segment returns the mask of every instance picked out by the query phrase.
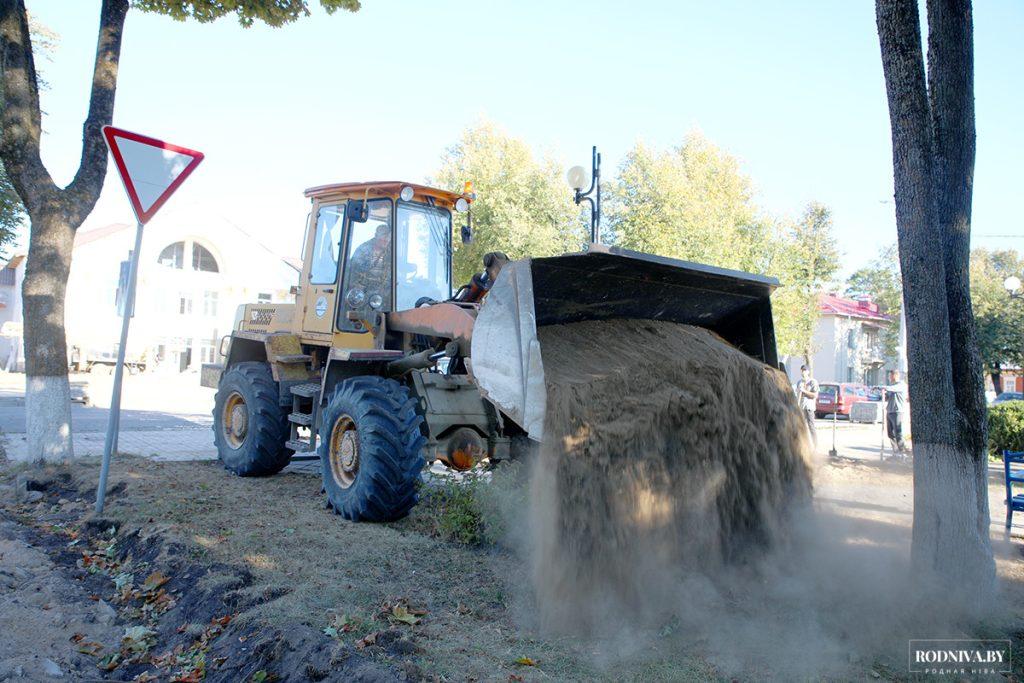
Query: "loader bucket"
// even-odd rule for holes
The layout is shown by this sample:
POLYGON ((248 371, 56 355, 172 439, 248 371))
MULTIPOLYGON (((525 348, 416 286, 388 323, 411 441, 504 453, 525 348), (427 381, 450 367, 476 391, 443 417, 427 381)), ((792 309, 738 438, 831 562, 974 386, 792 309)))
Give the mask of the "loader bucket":
POLYGON ((537 335, 538 327, 579 321, 624 318, 664 320, 708 328, 750 356, 776 367, 777 356, 769 295, 779 283, 772 278, 600 245, 591 245, 586 252, 555 257, 522 259, 505 265, 481 307, 473 329, 471 357, 472 372, 479 387, 492 402, 536 440, 542 439, 546 394, 541 350, 537 335))

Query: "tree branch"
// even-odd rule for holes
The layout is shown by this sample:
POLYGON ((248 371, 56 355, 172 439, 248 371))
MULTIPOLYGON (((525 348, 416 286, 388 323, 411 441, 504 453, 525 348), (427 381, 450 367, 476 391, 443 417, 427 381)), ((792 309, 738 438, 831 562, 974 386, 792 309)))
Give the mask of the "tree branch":
POLYGON ((35 207, 31 204, 42 202, 44 195, 49 195, 56 189, 40 158, 41 117, 37 79, 24 0, 0 0, 0 61, 3 109, 0 118, 3 132, 0 141, 0 155, 11 182, 31 213, 35 207))
POLYGON ((124 21, 129 7, 128 0, 103 0, 100 17, 100 24, 88 114, 83 125, 83 138, 81 159, 76 176, 67 188, 64 199, 69 211, 74 211, 79 220, 71 222, 77 226, 91 211, 98 199, 106 173, 107 151, 101 132, 102 127, 111 124, 115 99, 124 21))

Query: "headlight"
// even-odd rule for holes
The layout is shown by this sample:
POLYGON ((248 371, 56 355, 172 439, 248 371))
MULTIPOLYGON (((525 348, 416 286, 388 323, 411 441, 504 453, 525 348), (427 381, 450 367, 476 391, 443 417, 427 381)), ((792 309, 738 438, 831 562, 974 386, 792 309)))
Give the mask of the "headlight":
POLYGON ((465 198, 461 197, 456 200, 455 204, 455 208, 457 212, 462 213, 466 213, 469 209, 469 201, 465 198))
POLYGON ((361 289, 353 288, 346 294, 346 300, 350 308, 355 309, 361 307, 366 300, 366 293, 361 289))
POLYGON ((403 186, 400 191, 400 197, 402 201, 408 202, 412 200, 414 196, 414 189, 410 186, 403 186))
POLYGON ((379 294, 374 294, 369 297, 368 304, 371 309, 378 310, 380 309, 383 303, 383 297, 379 294))

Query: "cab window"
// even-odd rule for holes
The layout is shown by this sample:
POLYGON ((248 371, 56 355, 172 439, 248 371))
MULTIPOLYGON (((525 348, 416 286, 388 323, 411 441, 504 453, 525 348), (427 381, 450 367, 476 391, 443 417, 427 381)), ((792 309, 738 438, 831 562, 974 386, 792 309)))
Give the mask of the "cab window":
POLYGON ((348 244, 344 273, 343 304, 339 308, 338 328, 349 331, 362 331, 342 312, 350 310, 369 308, 386 311, 391 310, 392 272, 392 209, 390 199, 369 201, 369 219, 363 223, 352 223, 348 244))
POLYGON ((450 213, 446 210, 424 204, 402 202, 398 205, 397 214, 396 248, 396 311, 414 308, 418 300, 425 298, 437 301, 446 300, 450 295, 450 278, 449 274, 451 223, 450 213))
POLYGON ((338 257, 340 252, 345 210, 345 205, 326 205, 318 208, 316 230, 310 269, 310 283, 315 284, 330 284, 336 282, 338 261, 338 257))

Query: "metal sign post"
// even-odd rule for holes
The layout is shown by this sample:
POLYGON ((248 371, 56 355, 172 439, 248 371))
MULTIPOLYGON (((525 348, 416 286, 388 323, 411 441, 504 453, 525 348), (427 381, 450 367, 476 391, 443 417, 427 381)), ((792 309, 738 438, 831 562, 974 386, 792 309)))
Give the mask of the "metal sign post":
POLYGON ((120 417, 121 395, 130 322, 133 315, 144 226, 186 179, 204 158, 200 152, 167 143, 163 141, 112 127, 107 125, 102 131, 137 219, 137 230, 125 290, 122 299, 122 324, 106 435, 95 507, 97 513, 103 513, 111 456, 117 452, 120 417))
POLYGON ((144 224, 140 220, 137 224, 134 250, 132 251, 126 292, 124 296, 124 303, 120 341, 114 375, 112 394, 102 462, 96 500, 96 511, 99 513, 103 511, 111 454, 116 451, 119 431, 121 394, 130 321, 133 316, 138 267, 144 224))

